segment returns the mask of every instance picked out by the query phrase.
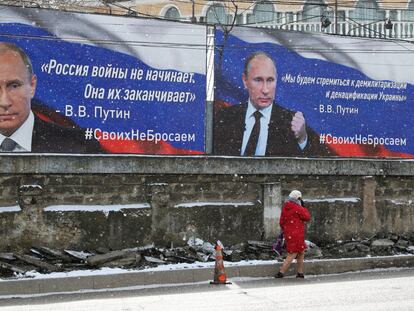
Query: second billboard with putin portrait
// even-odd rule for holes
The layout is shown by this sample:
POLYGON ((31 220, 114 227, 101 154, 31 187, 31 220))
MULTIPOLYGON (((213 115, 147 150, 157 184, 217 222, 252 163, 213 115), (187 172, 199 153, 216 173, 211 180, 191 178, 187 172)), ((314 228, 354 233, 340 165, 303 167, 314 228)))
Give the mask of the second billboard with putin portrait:
POLYGON ((215 92, 214 115, 214 153, 222 155, 246 155, 251 135, 256 140, 254 156, 321 157, 367 157, 414 158, 414 130, 411 124, 414 114, 414 47, 411 43, 379 39, 348 38, 322 34, 311 34, 296 32, 236 27, 229 35, 218 29, 215 34, 215 92), (256 109, 262 112, 259 118, 260 127, 256 130, 253 113, 256 109), (259 106, 268 106, 267 110, 259 106), (274 78, 275 84, 270 83, 274 78))

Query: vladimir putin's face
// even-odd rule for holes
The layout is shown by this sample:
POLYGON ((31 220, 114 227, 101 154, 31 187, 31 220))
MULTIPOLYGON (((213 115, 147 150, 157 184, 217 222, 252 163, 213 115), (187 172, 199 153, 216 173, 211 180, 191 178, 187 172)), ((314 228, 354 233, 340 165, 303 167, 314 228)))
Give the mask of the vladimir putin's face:
POLYGON ((20 55, 15 51, 0 48, 0 133, 6 136, 10 136, 22 125, 29 115, 31 107, 31 100, 35 94, 36 82, 36 75, 31 76, 20 55))
POLYGON ((264 55, 258 55, 252 59, 248 65, 247 70, 247 75, 244 73, 242 77, 245 88, 247 88, 251 102, 256 109, 261 109, 265 108, 269 106, 273 103, 275 95, 276 83, 276 69, 273 61, 264 55))

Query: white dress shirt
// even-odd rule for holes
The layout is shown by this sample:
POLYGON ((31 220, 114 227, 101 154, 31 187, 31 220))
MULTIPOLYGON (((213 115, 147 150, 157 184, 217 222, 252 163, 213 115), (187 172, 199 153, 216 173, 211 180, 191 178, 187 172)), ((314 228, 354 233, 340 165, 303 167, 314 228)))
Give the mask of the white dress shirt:
MULTIPOLYGON (((17 144, 13 151, 14 152, 31 152, 32 138, 33 131, 34 125, 34 116, 32 111, 30 111, 29 115, 25 122, 12 134, 9 138, 16 142, 17 144)), ((6 137, 4 135, 0 134, 0 146, 6 137)))
MULTIPOLYGON (((268 132, 268 128, 269 124, 273 105, 272 105, 260 110, 262 116, 260 120, 260 132, 256 148, 255 155, 265 155, 267 143, 268 132)), ((243 136, 242 146, 241 151, 241 155, 244 155, 246 147, 254 125, 255 121, 254 113, 257 109, 252 105, 249 98, 247 110, 245 117, 245 130, 243 136)))
MULTIPOLYGON (((268 136, 268 132, 271 115, 273 104, 267 107, 260 110, 262 114, 260 121, 260 132, 256 148, 255 155, 258 156, 264 156, 266 153, 267 142, 268 136)), ((249 99, 246 113, 245 118, 245 130, 243 136, 242 146, 241 151, 241 155, 244 155, 246 147, 254 125, 255 121, 254 113, 257 109, 254 107, 249 99)), ((301 144, 297 143, 302 150, 307 146, 307 139, 301 144)))

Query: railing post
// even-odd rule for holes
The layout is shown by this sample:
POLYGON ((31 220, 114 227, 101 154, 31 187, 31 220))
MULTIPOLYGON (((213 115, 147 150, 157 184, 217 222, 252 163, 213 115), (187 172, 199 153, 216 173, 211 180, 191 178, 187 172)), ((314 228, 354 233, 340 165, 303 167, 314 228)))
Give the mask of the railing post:
MULTIPOLYGON (((349 23, 345 22, 345 33, 343 34, 348 34, 349 30, 350 31, 349 27, 349 23)), ((348 21, 349 19, 349 12, 347 9, 345 12, 345 21, 348 21)))

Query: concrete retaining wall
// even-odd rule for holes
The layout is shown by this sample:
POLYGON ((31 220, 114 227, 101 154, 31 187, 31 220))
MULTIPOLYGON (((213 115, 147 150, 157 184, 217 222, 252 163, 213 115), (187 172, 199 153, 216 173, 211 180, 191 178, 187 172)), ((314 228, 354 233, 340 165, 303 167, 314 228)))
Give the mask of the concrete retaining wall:
POLYGON ((291 189, 298 188, 302 191, 313 218, 308 227, 308 238, 318 243, 326 243, 334 240, 368 236, 383 232, 405 233, 412 232, 414 227, 414 161, 406 160, 307 159, 202 157, 114 156, 108 155, 96 156, 28 155, 0 155, 0 251, 24 248, 37 244, 57 248, 94 249, 101 246, 116 249, 136 246, 154 242, 158 245, 181 244, 191 236, 197 236, 210 242, 220 238, 226 244, 273 237, 278 231, 277 225, 283 200, 291 189))

